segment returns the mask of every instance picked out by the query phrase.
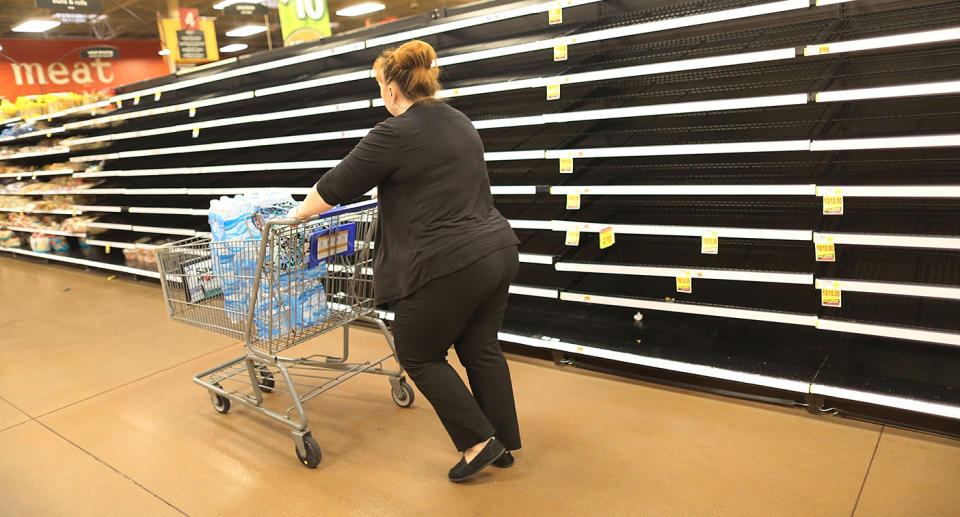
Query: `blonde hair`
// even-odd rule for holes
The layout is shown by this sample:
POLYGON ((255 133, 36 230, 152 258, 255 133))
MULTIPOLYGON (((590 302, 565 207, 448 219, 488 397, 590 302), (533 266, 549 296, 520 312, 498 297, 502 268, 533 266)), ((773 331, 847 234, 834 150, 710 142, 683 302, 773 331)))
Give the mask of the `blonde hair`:
POLYGON ((433 97, 440 87, 436 53, 432 46, 425 42, 418 40, 414 40, 404 44, 397 48, 384 51, 376 60, 373 67, 377 80, 383 83, 396 82, 404 96, 411 100, 418 100, 425 97, 433 97))

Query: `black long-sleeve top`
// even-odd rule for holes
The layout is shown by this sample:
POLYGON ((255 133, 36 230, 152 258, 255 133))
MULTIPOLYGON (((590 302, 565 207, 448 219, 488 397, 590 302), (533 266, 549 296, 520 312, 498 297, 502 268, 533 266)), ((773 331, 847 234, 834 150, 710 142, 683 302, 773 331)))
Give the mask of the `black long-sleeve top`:
POLYGON ((377 186, 379 203, 374 262, 374 287, 376 303, 390 302, 408 296, 431 280, 459 270, 502 248, 520 244, 508 222, 494 206, 480 136, 471 122, 464 114, 442 102, 430 100, 416 103, 404 113, 377 124, 337 166, 323 175, 315 188, 326 203, 334 205, 349 202, 377 186))

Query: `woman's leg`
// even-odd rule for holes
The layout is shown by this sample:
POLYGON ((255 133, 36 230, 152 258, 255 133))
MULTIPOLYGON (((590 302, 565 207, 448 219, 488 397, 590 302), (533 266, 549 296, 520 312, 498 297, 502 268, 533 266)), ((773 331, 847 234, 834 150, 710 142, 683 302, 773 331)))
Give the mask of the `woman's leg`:
POLYGON ((475 309, 466 327, 454 343, 458 357, 466 369, 473 395, 494 428, 497 437, 508 450, 521 449, 521 442, 513 392, 509 369, 500 347, 497 335, 500 329, 507 305, 509 284, 516 275, 518 265, 516 248, 498 252, 497 260, 485 276, 488 282, 499 276, 502 280, 494 292, 475 309))
POLYGON ((399 361, 423 395, 430 402, 458 450, 463 451, 494 436, 494 428, 459 376, 446 360, 447 351, 464 327, 474 307, 469 293, 464 293, 457 284, 458 279, 447 276, 429 283, 410 296, 396 302, 393 332, 399 361))

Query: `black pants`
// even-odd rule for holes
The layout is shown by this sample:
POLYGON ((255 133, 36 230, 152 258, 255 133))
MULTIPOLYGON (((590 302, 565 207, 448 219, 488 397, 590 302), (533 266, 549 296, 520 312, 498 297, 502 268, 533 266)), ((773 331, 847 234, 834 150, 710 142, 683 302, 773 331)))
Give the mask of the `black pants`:
POLYGON ((509 285, 518 272, 518 249, 512 246, 497 251, 457 272, 432 280, 413 294, 394 303, 395 319, 393 330, 399 361, 419 389, 432 405, 458 450, 462 451, 495 435, 510 450, 521 448, 517 418, 509 369, 499 345, 497 336, 506 310, 509 285), (452 343, 459 359, 466 370, 472 394, 445 358, 452 343))

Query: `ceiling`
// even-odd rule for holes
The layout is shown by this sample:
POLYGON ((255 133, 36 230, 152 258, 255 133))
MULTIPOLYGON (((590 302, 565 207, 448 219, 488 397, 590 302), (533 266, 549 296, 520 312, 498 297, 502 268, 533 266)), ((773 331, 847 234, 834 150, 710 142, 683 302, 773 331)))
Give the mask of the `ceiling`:
MULTIPOLYGON (((53 14, 49 9, 37 9, 35 0, 2 0, 3 7, 0 11, 0 38, 24 37, 57 39, 74 38, 103 39, 158 39, 157 26, 158 13, 167 13, 167 0, 100 0, 105 19, 79 23, 65 23, 40 35, 12 33, 9 29, 28 17, 48 17, 53 14)), ((436 8, 449 7, 471 3, 471 0, 377 0, 386 5, 386 9, 372 14, 356 17, 343 17, 335 15, 335 11, 365 0, 328 0, 333 34, 345 32, 383 21, 391 17, 402 18, 426 12, 436 8)), ((225 16, 222 11, 211 8, 219 0, 179 0, 179 8, 198 8, 201 16, 216 18, 217 39, 220 46, 230 43, 246 43, 249 47, 245 51, 223 55, 226 57, 268 49, 267 34, 260 34, 244 38, 232 38, 225 36, 225 32, 237 27, 250 24, 263 24, 262 17, 225 16)), ((268 15, 273 47, 282 46, 279 18, 275 7, 278 0, 249 0, 273 7, 268 15)))

